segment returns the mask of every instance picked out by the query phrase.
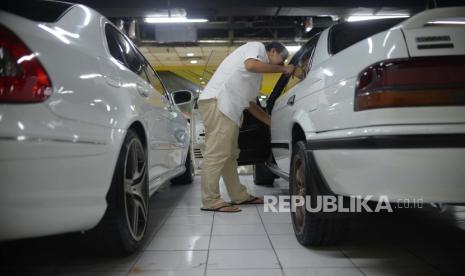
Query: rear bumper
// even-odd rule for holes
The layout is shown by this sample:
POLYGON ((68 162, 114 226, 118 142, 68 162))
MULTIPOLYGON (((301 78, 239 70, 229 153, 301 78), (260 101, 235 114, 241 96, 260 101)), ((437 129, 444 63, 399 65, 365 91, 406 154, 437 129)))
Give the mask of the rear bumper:
POLYGON ((106 209, 106 194, 110 186, 118 151, 112 144, 84 142, 75 142, 57 139, 28 139, 21 141, 3 138, 0 141, 0 174, 1 178, 0 193, 0 240, 6 240, 51 235, 90 229, 98 223, 106 209))
POLYGON ((371 196, 375 199, 381 196, 388 196, 389 200, 393 202, 406 199, 420 199, 424 202, 465 203, 465 134, 461 133, 456 134, 448 133, 449 134, 393 135, 379 135, 337 138, 307 141, 308 152, 314 157, 326 186, 331 191, 336 194, 358 196, 371 196))

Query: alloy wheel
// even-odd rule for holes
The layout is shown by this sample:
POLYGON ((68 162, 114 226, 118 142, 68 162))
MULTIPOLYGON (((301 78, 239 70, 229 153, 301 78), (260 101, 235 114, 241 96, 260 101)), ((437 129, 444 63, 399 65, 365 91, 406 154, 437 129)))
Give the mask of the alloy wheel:
POLYGON ((147 164, 143 147, 139 140, 133 139, 128 145, 128 150, 125 157, 124 176, 124 199, 126 218, 129 231, 133 238, 138 241, 142 239, 144 235, 148 220, 148 192, 146 174, 147 176, 147 164))

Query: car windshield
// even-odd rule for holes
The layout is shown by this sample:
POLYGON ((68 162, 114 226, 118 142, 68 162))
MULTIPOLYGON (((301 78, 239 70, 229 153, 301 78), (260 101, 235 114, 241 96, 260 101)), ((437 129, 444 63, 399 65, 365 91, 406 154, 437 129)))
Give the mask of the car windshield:
POLYGON ((366 21, 354 22, 348 22, 340 23, 332 27, 329 32, 329 36, 328 40, 329 46, 329 50, 330 54, 334 55, 356 43, 378 33, 386 30, 398 24, 407 19, 403 18, 397 19, 382 19, 366 21))

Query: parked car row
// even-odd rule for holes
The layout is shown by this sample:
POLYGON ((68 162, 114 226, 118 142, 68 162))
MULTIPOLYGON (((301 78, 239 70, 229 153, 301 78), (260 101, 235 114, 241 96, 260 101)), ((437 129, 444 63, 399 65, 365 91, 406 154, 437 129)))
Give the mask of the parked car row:
MULTIPOLYGON (((191 127, 186 117, 195 118, 193 152, 200 157, 203 141, 203 128, 197 112, 188 110, 194 101, 192 93, 185 91, 168 92, 156 72, 133 43, 107 19, 89 7, 61 2, 45 1, 32 3, 27 7, 5 5, 0 11, 0 241, 81 231, 96 237, 102 247, 114 253, 129 254, 139 247, 144 237, 149 217, 149 197, 166 181, 183 184, 192 183, 194 169, 191 156, 191 127)), ((269 97, 265 110, 273 117, 270 129, 246 112, 239 139, 241 151, 238 163, 242 165, 254 164, 254 181, 260 185, 270 185, 278 176, 288 180, 290 195, 315 197, 320 195, 373 196, 374 201, 385 195, 392 201, 408 198, 422 198, 424 202, 465 204, 465 40, 465 7, 428 10, 406 20, 396 19, 337 24, 312 37, 289 62, 298 68, 294 76, 281 76, 269 97)), ((339 238, 345 224, 340 215, 310 212, 301 206, 291 214, 296 237, 304 245, 334 244, 339 238)))

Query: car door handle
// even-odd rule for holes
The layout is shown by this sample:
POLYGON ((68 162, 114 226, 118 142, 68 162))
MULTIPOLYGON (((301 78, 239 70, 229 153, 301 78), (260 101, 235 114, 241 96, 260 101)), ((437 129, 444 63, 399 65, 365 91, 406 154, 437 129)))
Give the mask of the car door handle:
POLYGON ((141 85, 138 84, 136 85, 138 93, 142 96, 144 97, 148 97, 150 93, 150 91, 146 88, 145 88, 141 85))
POLYGON ((293 95, 288 99, 287 104, 287 105, 292 106, 294 105, 295 99, 295 95, 293 95))

